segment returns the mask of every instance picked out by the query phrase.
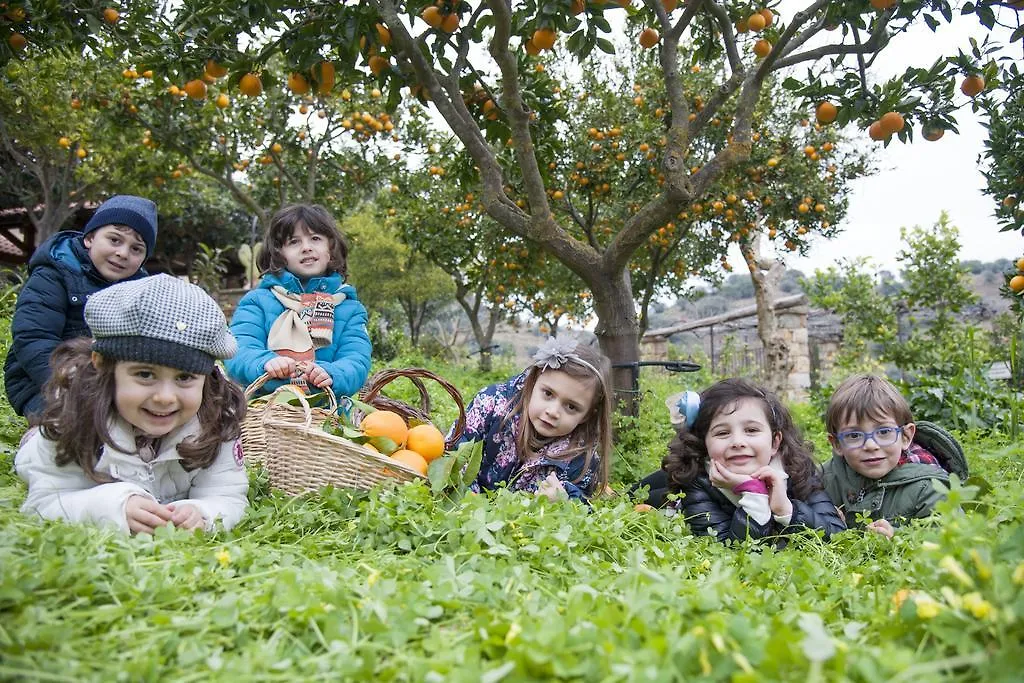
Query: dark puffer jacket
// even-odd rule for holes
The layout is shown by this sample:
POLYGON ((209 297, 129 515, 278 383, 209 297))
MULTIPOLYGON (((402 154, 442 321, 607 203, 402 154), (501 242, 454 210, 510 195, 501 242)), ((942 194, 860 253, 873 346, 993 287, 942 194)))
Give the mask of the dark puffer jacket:
MULTIPOLYGON (((4 365, 5 389, 12 406, 19 415, 41 412, 42 406, 41 388, 50 376, 49 359, 52 352, 63 340, 91 335, 84 319, 84 307, 91 294, 113 284, 102 276, 94 266, 84 245, 81 233, 66 231, 57 233, 37 248, 29 263, 30 274, 18 298, 12 323, 12 343, 4 365)), ((148 275, 141 267, 130 279, 136 279, 148 275)))
POLYGON ((814 492, 805 501, 794 498, 791 489, 789 495, 793 508, 790 524, 783 526, 771 519, 765 524, 759 524, 748 516, 742 507, 736 506, 720 491, 714 487, 707 476, 700 476, 681 490, 685 495, 681 501, 681 510, 694 534, 712 536, 721 541, 755 539, 794 533, 807 528, 824 530, 826 538, 847 528, 826 491, 820 489, 814 492))

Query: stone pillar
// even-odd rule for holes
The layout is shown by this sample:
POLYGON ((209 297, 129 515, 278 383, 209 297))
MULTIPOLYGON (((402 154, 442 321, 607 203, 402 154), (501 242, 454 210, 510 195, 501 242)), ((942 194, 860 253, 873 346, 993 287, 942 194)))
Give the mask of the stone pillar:
POLYGON ((807 324, 809 308, 804 305, 777 311, 779 334, 786 344, 789 351, 790 369, 784 397, 787 401, 796 402, 806 401, 811 383, 811 366, 807 324))
POLYGON ((668 337, 641 337, 640 357, 644 360, 655 360, 664 361, 668 360, 668 337))

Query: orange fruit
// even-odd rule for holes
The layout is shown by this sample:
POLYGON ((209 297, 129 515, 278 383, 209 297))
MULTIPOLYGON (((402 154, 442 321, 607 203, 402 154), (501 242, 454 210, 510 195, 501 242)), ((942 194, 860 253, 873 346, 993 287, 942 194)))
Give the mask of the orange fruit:
POLYGON ((83 148, 79 148, 76 152, 76 156, 80 159, 84 159, 87 155, 88 154, 87 150, 83 148))
POLYGON ((428 468, 428 462, 419 454, 410 450, 399 450, 388 456, 393 460, 397 461, 409 468, 420 473, 421 475, 426 476, 428 468))
POLYGON ((825 101, 820 103, 816 109, 816 118, 819 123, 826 124, 833 122, 836 119, 838 111, 835 105, 827 101, 825 101))
POLYGON ((549 50, 553 48, 557 35, 555 31, 549 28, 539 28, 534 33, 532 37, 532 41, 539 50, 549 50))
POLYGON ((102 14, 105 21, 110 24, 114 24, 118 21, 120 16, 119 12, 115 9, 109 7, 104 9, 102 14))
POLYGON ((443 16, 440 9, 437 7, 432 5, 424 9, 420 16, 431 28, 439 28, 443 21, 443 16))
POLYGON ((763 15, 759 13, 753 13, 747 20, 747 25, 750 31, 759 32, 764 29, 767 23, 763 15))
POLYGON ((981 93, 984 90, 986 83, 983 77, 977 74, 972 74, 965 79, 961 85, 961 91, 969 97, 974 97, 981 93))
POLYGON ((644 503, 639 503, 634 506, 634 510, 638 512, 646 512, 653 511, 654 507, 648 504, 644 503))
POLYGON ((445 446, 444 435, 432 424, 421 424, 409 429, 406 444, 406 448, 419 454, 429 463, 444 454, 445 446))
POLYGON ((381 23, 376 23, 375 27, 378 37, 379 43, 384 46, 388 46, 391 42, 391 34, 389 29, 381 23))
POLYGON ((639 36, 639 43, 643 48, 648 49, 654 47, 660 39, 659 31, 649 27, 644 29, 639 36))
POLYGON ((70 148, 71 144, 71 140, 66 137, 61 137, 58 141, 59 146, 65 149, 70 148))
POLYGON ((775 17, 774 13, 771 9, 765 8, 759 12, 765 20, 765 26, 767 27, 772 25, 775 17))
POLYGON ((193 79, 185 84, 184 89, 188 96, 194 100, 200 100, 205 98, 207 93, 207 85, 202 79, 193 79))
POLYGON ((309 90, 309 84, 306 78, 301 73, 293 72, 289 75, 287 83, 289 90, 294 93, 299 95, 304 94, 309 90))
POLYGON ((335 81, 335 67, 330 61, 322 61, 314 70, 314 75, 317 76, 318 86, 317 90, 321 94, 328 94, 333 89, 335 81))
POLYGON ((206 63, 205 68, 205 72, 214 78, 220 78, 228 74, 228 69, 225 67, 219 64, 213 59, 209 59, 206 63))
POLYGON ((868 130, 869 136, 872 140, 879 141, 884 140, 887 136, 883 129, 880 121, 875 121, 870 126, 868 130))
POLYGON ((580 14, 585 11, 585 0, 572 0, 570 6, 570 11, 572 15, 576 15, 580 14))
POLYGON ((772 45, 766 40, 760 39, 753 45, 753 51, 758 58, 766 58, 771 51, 772 45))
POLYGON ((26 47, 28 42, 26 37, 22 34, 18 32, 13 32, 7 39, 11 48, 14 52, 18 52, 22 50, 26 47))
POLYGON ((1016 275, 1012 278, 1011 278, 1008 284, 1009 287, 1012 292, 1017 293, 1024 291, 1024 275, 1016 275))
POLYGON ((230 104, 230 97, 226 94, 222 93, 218 95, 218 96, 215 102, 216 106, 221 109, 227 108, 230 104))
POLYGON ((531 37, 524 43, 525 50, 529 55, 534 56, 538 55, 541 51, 539 47, 538 48, 531 37))
POLYGON ((389 61, 385 58, 378 55, 374 55, 369 58, 368 64, 371 71, 376 77, 391 67, 389 61))
POLYGON ((239 89, 245 95, 254 97, 261 94, 263 88, 261 79, 256 74, 250 73, 246 73, 241 79, 239 83, 239 89))
POLYGON ((408 427, 401 415, 390 411, 379 410, 365 416, 360 423, 359 427, 366 436, 373 437, 381 436, 389 438, 399 445, 405 444, 408 433, 408 427))
POLYGON ((875 9, 881 11, 889 8, 897 4, 898 0, 870 0, 870 5, 875 9))
POLYGON ((943 128, 929 124, 925 124, 922 128, 922 137, 928 141, 936 141, 942 138, 945 132, 943 128))
POLYGON ((661 0, 666 13, 670 13, 675 10, 678 6, 678 0, 661 0))
POLYGON ((1024 256, 1016 261, 1015 266, 1016 267, 1018 271, 1024 272, 1024 256))
POLYGON ((459 28, 459 14, 452 12, 444 17, 441 24, 441 29, 448 33, 453 33, 459 28))
POLYGON ((900 131, 904 126, 904 119, 898 112, 886 112, 879 120, 883 132, 888 136, 900 131))

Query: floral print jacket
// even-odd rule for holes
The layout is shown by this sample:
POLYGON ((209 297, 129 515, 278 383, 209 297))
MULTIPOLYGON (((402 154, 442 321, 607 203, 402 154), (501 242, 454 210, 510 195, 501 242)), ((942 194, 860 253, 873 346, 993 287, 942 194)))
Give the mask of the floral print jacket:
POLYGON ((516 408, 526 377, 525 371, 505 382, 488 386, 476 394, 466 411, 466 426, 462 442, 483 441, 483 453, 479 474, 470 489, 477 491, 493 489, 504 483, 510 490, 535 491, 539 483, 551 473, 555 474, 570 498, 586 500, 596 483, 600 461, 596 444, 586 469, 586 457, 581 454, 567 460, 559 456, 572 445, 572 434, 550 441, 539 452, 539 458, 529 463, 522 462, 517 449, 515 436, 522 413, 509 416, 510 412, 516 408))

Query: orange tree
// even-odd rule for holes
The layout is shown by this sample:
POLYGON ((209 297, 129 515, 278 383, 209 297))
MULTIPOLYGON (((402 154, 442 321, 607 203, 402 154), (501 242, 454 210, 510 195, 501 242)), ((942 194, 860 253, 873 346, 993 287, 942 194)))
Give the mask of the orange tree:
MULTIPOLYGON (((539 244, 582 279, 591 289, 602 347, 615 361, 631 361, 638 356, 638 324, 628 265, 639 247, 679 212, 702 200, 726 171, 751 158, 755 106, 776 72, 792 74, 783 83, 814 106, 826 98, 837 109, 835 121, 870 128, 873 138, 911 140, 914 125, 928 123, 927 138, 954 127, 953 82, 990 68, 969 54, 961 61, 914 67, 885 83, 876 83, 870 67, 911 25, 953 22, 953 6, 942 0, 802 0, 777 13, 750 2, 699 0, 681 3, 644 0, 643 4, 543 0, 509 4, 500 0, 479 3, 372 0, 356 4, 278 0, 209 1, 189 0, 153 22, 132 14, 134 37, 146 63, 173 70, 198 63, 200 54, 224 45, 230 47, 231 84, 247 85, 246 75, 273 70, 273 56, 282 52, 290 63, 301 63, 311 55, 330 56, 340 72, 375 78, 389 102, 398 102, 407 86, 428 98, 480 170, 482 206, 504 229, 539 244), (672 117, 654 161, 665 180, 657 193, 637 198, 639 205, 603 251, 573 236, 554 211, 542 167, 546 142, 541 133, 552 95, 537 77, 536 53, 553 49, 562 61, 579 60, 595 50, 614 51, 609 36, 621 32, 622 16, 630 37, 644 32, 644 43, 656 51, 665 82, 662 93, 672 117), (720 58, 728 65, 703 95, 704 106, 699 112, 687 98, 681 75, 687 62, 720 58), (688 157, 726 107, 732 107, 730 141, 695 171, 688 157), (479 86, 494 104, 488 112, 471 110, 463 95, 479 86), (509 175, 521 175, 525 206, 519 206, 506 190, 509 175)), ((975 14, 986 24, 994 2, 962 5, 960 13, 975 14)), ((977 94, 979 79, 968 78, 965 92, 977 94)))

